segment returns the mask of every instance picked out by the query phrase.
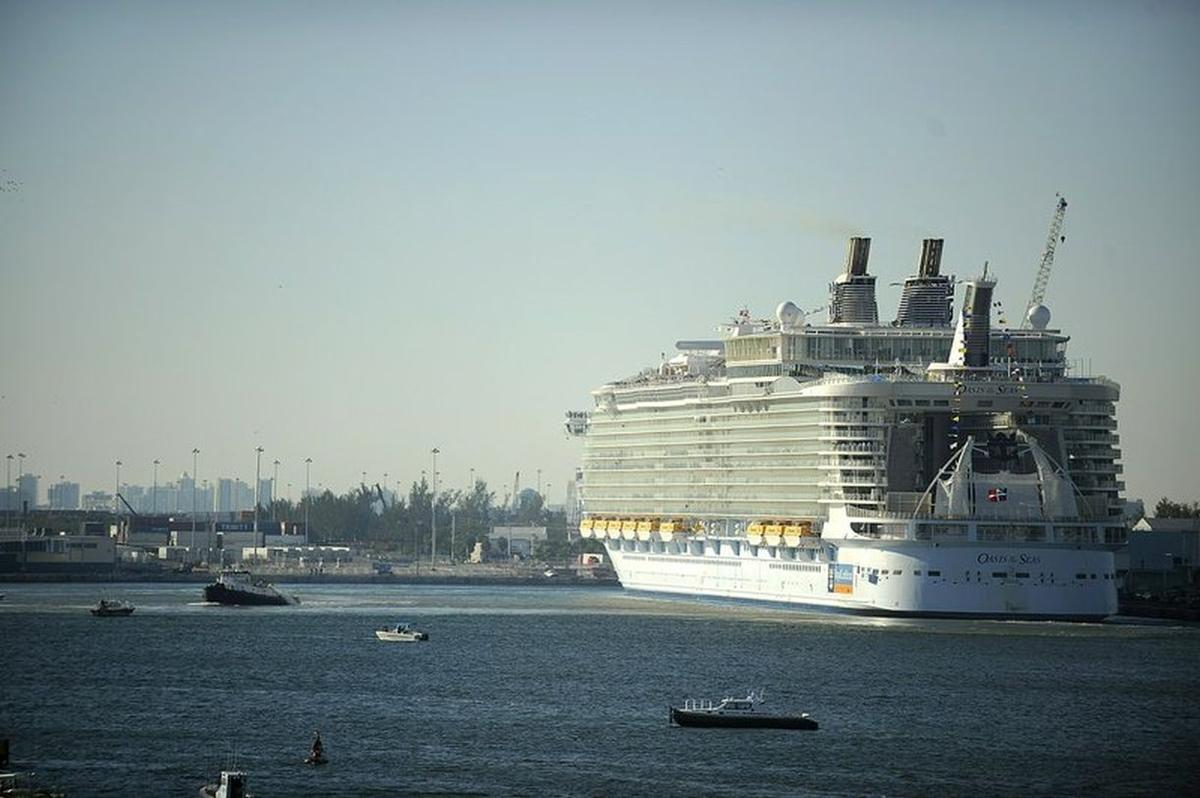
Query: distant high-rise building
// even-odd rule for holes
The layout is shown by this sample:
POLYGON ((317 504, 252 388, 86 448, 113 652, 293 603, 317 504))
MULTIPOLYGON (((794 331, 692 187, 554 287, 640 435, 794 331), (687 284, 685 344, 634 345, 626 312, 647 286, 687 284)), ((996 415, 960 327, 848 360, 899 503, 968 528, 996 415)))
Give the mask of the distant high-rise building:
POLYGON ((78 510, 80 506, 81 491, 80 484, 63 480, 48 487, 48 501, 50 509, 61 510, 78 510))
POLYGON ((259 479, 259 502, 262 507, 266 508, 270 506, 273 500, 271 479, 259 479))
POLYGON ((27 473, 19 476, 17 482, 17 491, 18 495, 17 500, 18 509, 26 508, 31 509, 35 508, 38 503, 39 489, 39 476, 27 473))
POLYGON ((235 511, 235 485, 234 480, 227 478, 220 478, 217 483, 216 496, 216 511, 222 513, 228 513, 235 511))

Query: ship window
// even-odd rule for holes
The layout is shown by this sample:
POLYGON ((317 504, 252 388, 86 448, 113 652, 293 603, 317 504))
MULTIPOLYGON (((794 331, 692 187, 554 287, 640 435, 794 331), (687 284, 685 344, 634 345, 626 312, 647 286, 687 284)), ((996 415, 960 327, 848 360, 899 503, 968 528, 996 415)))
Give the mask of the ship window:
POLYGON ((905 399, 898 399, 895 404, 898 406, 912 406, 912 401, 905 399))
POLYGON ((901 570, 895 570, 894 573, 894 575, 900 576, 904 572, 901 570))
POLYGON ((921 576, 922 574, 923 573, 919 570, 914 570, 913 574, 915 575, 913 576, 921 576))
POLYGON ((940 570, 931 570, 927 573, 931 577, 939 577, 942 575, 941 574, 940 570))
POLYGON ((1083 573, 1077 573, 1074 578, 1078 579, 1083 580, 1087 578, 1087 575, 1083 573))
POLYGON ((949 407, 949 400, 934 400, 933 403, 934 406, 945 407, 949 407))
POLYGON ((1027 572, 1017 572, 1016 575, 1017 578, 1029 578, 1030 574, 1027 572))
POLYGON ((882 576, 883 575, 887 575, 891 572, 889 570, 885 569, 881 571, 882 576))
POLYGON ((930 406, 930 400, 921 400, 917 399, 919 400, 914 400, 914 406, 922 406, 926 407, 930 406))
POLYGON ((992 578, 1007 578, 1008 575, 1007 572, 992 572, 992 578))

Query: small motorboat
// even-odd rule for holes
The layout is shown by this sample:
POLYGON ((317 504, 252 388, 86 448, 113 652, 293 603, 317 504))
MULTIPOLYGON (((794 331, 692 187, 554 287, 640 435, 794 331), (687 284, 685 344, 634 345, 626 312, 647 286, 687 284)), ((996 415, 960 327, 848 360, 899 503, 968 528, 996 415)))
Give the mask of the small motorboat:
POLYGON ((135 611, 135 607, 131 604, 121 600, 101 599, 96 606, 90 609, 91 615, 102 617, 114 617, 131 615, 135 611))
POLYGON ((407 624, 397 624, 397 625, 376 630, 375 634, 379 640, 397 642, 408 642, 427 641, 429 637, 428 633, 413 628, 407 624))
POLYGON ((251 794, 246 790, 246 772, 239 770, 222 770, 219 783, 207 785, 200 790, 200 795, 204 798, 252 798, 251 794))
POLYGON ((796 715, 772 715, 757 710, 756 706, 764 702, 762 695, 752 692, 744 698, 725 697, 718 702, 702 699, 688 699, 681 708, 669 707, 670 722, 674 725, 692 727, 737 728, 764 728, 806 730, 816 730, 819 724, 810 718, 807 713, 796 715))

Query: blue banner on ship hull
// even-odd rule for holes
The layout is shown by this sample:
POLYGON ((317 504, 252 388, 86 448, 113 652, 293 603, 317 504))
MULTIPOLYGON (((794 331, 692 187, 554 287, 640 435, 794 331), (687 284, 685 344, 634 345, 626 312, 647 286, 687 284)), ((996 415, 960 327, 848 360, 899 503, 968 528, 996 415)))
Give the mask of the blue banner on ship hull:
POLYGON ((851 564, 835 563, 829 565, 828 576, 828 593, 852 594, 854 583, 854 570, 855 566, 851 564))

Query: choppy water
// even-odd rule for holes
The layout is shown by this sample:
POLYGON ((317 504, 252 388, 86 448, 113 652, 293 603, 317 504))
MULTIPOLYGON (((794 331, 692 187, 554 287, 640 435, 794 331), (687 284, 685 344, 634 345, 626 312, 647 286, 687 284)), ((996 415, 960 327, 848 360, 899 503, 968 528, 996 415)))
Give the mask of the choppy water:
POLYGON ((11 739, 13 767, 33 770, 71 795, 193 795, 234 758, 257 796, 464 794, 495 795, 683 795, 1173 794, 1192 791, 1200 778, 1200 629, 1192 627, 940 621, 889 621, 641 598, 610 589, 284 586, 304 599, 299 607, 240 609, 201 605, 199 585, 0 585, 0 735, 11 739), (818 732, 679 729, 667 725, 667 703, 756 688, 764 688, 771 709, 809 711, 822 725, 818 732), (372 629, 396 621, 413 621, 432 633, 427 644, 381 643, 372 629), (138 605, 130 618, 92 618, 87 611, 102 591, 138 605), (316 770, 300 764, 315 729, 323 735, 332 764, 316 770))

